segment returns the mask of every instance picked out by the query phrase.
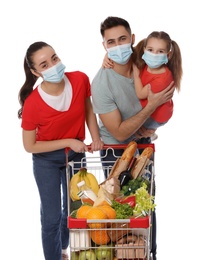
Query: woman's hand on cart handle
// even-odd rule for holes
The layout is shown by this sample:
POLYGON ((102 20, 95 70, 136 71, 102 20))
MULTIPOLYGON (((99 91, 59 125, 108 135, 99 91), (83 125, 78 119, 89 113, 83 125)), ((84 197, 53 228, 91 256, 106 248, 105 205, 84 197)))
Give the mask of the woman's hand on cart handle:
POLYGON ((102 150, 104 145, 104 144, 100 139, 92 142, 90 145, 86 145, 83 141, 76 139, 69 139, 69 146, 65 148, 65 152, 68 153, 69 150, 72 150, 77 153, 81 153, 88 152, 93 153, 91 152, 102 150))
POLYGON ((88 144, 87 146, 84 142, 83 142, 77 139, 69 139, 69 145, 66 149, 65 147, 65 151, 67 154, 68 150, 72 150, 77 153, 81 153, 88 152, 89 150, 88 144))

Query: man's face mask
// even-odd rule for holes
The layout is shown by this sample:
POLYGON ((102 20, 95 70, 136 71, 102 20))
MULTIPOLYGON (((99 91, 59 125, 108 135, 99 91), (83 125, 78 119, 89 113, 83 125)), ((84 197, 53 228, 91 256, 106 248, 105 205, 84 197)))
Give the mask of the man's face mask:
POLYGON ((126 64, 129 60, 132 53, 133 52, 131 47, 131 43, 127 43, 129 44, 118 45, 107 49, 108 54, 108 58, 109 58, 115 62, 122 65, 126 64))

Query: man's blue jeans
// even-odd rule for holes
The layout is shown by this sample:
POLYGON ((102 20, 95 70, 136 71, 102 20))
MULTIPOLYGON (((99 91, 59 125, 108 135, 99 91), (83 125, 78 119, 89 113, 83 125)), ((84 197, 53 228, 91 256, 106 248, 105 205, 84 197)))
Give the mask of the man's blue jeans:
MULTIPOLYGON (((67 191, 66 168, 66 157, 65 150, 63 149, 52 152, 45 153, 33 154, 33 166, 34 176, 37 184, 40 197, 41 206, 40 211, 41 216, 42 238, 42 242, 44 254, 46 260, 62 260, 62 249, 67 249, 69 242, 69 231, 67 227, 68 205, 67 191)), ((69 151, 68 157, 69 161, 73 161, 78 162, 86 155, 82 153, 74 153, 73 151, 69 151)))

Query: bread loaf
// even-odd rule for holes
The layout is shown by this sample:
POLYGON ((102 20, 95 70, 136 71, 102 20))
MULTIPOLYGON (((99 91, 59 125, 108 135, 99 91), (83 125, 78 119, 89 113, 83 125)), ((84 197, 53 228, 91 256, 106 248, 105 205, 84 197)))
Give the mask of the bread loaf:
POLYGON ((135 162, 133 168, 132 166, 131 174, 133 178, 134 179, 135 179, 139 176, 142 175, 143 171, 149 162, 149 158, 150 159, 152 155, 154 150, 153 149, 152 147, 146 147, 143 151, 141 155, 138 156, 136 161, 135 162))
POLYGON ((131 141, 127 146, 122 155, 121 158, 123 161, 127 161, 130 162, 134 155, 137 148, 137 143, 135 141, 131 141))
POLYGON ((134 155, 137 148, 137 143, 135 141, 131 141, 127 146, 124 151, 121 157, 122 158, 117 159, 111 170, 110 174, 109 174, 108 178, 117 177, 119 177, 120 173, 123 171, 127 170, 128 166, 129 166, 130 162, 134 155))
POLYGON ((149 146, 145 148, 142 153, 139 157, 143 157, 144 156, 148 158, 149 159, 150 159, 153 153, 153 148, 150 146, 149 146))

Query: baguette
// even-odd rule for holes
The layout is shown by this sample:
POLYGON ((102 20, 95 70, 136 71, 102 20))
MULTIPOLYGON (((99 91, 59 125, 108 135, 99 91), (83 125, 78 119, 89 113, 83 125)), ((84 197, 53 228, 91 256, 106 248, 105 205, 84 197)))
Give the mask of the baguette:
POLYGON ((139 157, 144 156, 148 158, 149 159, 150 159, 153 153, 153 148, 149 146, 145 148, 142 153, 139 157))
POLYGON ((126 170, 127 170, 128 167, 134 155, 137 148, 137 143, 135 141, 131 141, 125 149, 120 159, 119 157, 113 166, 111 170, 108 178, 111 179, 109 178, 115 177, 119 177, 120 173, 126 170))
POLYGON ((134 180, 135 179, 139 176, 142 175, 143 171, 149 162, 150 159, 153 153, 153 148, 151 147, 146 147, 143 151, 141 155, 138 156, 136 161, 133 167, 132 166, 131 174, 134 180))
POLYGON ((130 162, 134 155, 137 148, 137 143, 135 141, 131 141, 127 146, 123 153, 121 157, 122 160, 125 161, 130 162))

